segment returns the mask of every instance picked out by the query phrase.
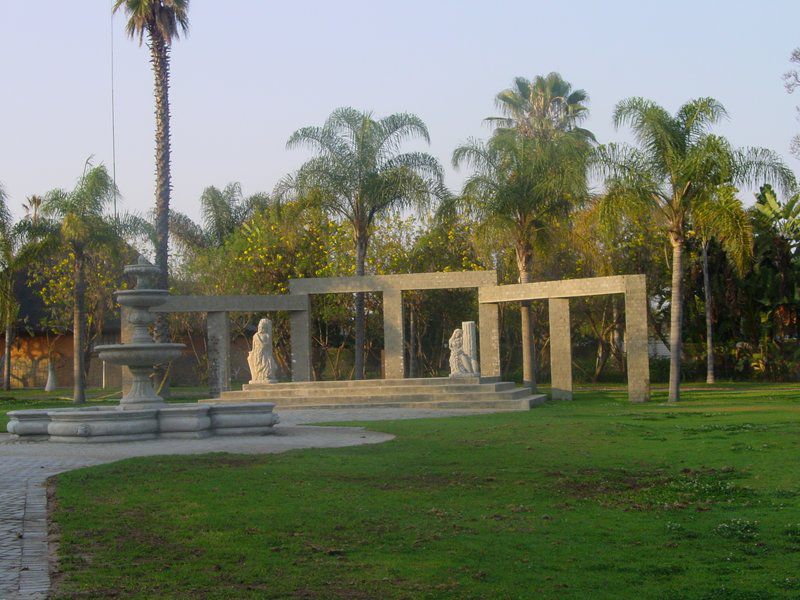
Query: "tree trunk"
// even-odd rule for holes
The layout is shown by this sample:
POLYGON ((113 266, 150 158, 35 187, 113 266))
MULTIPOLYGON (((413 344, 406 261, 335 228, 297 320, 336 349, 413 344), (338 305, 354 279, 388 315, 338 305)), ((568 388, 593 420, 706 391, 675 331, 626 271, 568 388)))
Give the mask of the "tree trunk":
MULTIPOLYGON (((364 355, 365 341, 365 292, 358 292, 355 296, 355 338, 354 361, 354 378, 357 380, 364 379, 365 369, 365 359, 364 355)), ((365 267, 368 239, 367 235, 363 232, 358 232, 356 238, 356 276, 363 276, 365 273, 365 267)))
POLYGON ((8 314, 5 327, 4 357, 3 362, 3 390, 8 391, 11 389, 11 355, 14 333, 13 322, 8 314))
MULTIPOLYGON (((169 213, 171 186, 170 160, 171 162, 170 134, 169 79, 169 47, 159 35, 151 32, 150 37, 151 62, 153 67, 156 128, 156 195, 155 224, 156 244, 155 263, 160 269, 156 286, 160 289, 168 289, 168 267, 169 213)), ((156 342, 169 342, 169 329, 166 315, 158 314, 156 320, 154 330, 156 342)), ((157 384, 163 380, 160 394, 165 397, 169 395, 169 384, 165 379, 169 371, 165 364, 156 369, 157 384)))
POLYGON ((668 402, 679 402, 680 392, 681 364, 682 354, 682 328, 683 306, 683 256, 684 242, 682 238, 672 235, 671 240, 673 248, 671 301, 670 318, 670 369, 668 402))
POLYGON ((707 383, 711 384, 715 383, 715 362, 713 340, 713 302, 708 261, 708 241, 703 241, 702 246, 702 261, 704 288, 706 331, 707 361, 707 383))
MULTIPOLYGON (((522 301, 520 305, 522 358, 523 386, 528 386, 533 392, 537 392, 536 371, 536 361, 534 339, 534 325, 530 301, 522 301)), ((517 259, 520 283, 529 283, 532 278, 531 274, 532 252, 526 248, 517 248, 517 259)))
POLYGON ((85 294, 85 274, 84 255, 82 249, 75 249, 74 278, 73 336, 73 374, 74 380, 73 403, 78 404, 85 403, 85 371, 84 350, 86 333, 85 294))

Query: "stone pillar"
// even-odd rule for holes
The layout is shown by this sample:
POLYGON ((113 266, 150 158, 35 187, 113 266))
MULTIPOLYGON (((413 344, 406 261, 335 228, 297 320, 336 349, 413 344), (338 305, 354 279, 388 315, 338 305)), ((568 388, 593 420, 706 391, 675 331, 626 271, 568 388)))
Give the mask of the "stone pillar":
MULTIPOLYGON (((128 321, 129 309, 124 306, 120 306, 120 344, 127 344, 131 342, 134 328, 132 324, 128 321)), ((122 395, 125 396, 130 390, 133 378, 131 373, 127 366, 121 366, 121 377, 122 395)))
POLYGON ((310 296, 305 295, 305 309, 290 311, 290 327, 292 378, 293 382, 311 381, 311 340, 310 327, 311 309, 310 296))
POLYGON ((570 315, 569 298, 552 298, 548 300, 550 340, 551 384, 551 400, 571 400, 573 396, 570 315))
POLYGON ((221 392, 230 390, 230 329, 229 316, 227 312, 208 312, 207 317, 207 344, 210 397, 219 397, 221 392))
POLYGON ((384 343, 384 378, 389 379, 402 379, 405 375, 405 354, 404 333, 402 291, 399 289, 383 290, 384 343))
POLYGON ((500 346, 499 323, 499 306, 495 304, 483 303, 479 305, 479 319, 478 323, 479 333, 479 345, 480 349, 479 358, 482 379, 499 381, 501 376, 500 369, 500 346))
POLYGON ((463 348, 464 353, 471 359, 471 367, 474 373, 480 375, 480 367, 478 359, 477 330, 476 325, 474 321, 469 321, 465 322, 462 322, 463 348))
POLYGON ((624 344, 627 358, 628 384, 629 401, 634 402, 644 402, 650 399, 650 386, 648 340, 646 279, 644 275, 625 276, 625 320, 626 324, 624 344))

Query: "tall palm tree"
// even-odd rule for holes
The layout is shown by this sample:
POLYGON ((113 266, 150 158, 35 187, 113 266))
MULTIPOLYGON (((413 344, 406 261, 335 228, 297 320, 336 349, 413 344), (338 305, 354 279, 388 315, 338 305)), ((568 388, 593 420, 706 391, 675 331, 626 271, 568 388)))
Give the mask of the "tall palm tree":
POLYGON ((120 240, 115 221, 106 217, 104 211, 108 204, 113 201, 115 189, 114 182, 104 166, 91 167, 88 162, 84 173, 73 190, 69 191, 58 189, 50 191, 45 197, 41 208, 42 218, 32 230, 48 241, 52 247, 60 245, 69 249, 73 263, 73 367, 74 383, 73 400, 76 404, 85 402, 85 389, 86 312, 85 305, 86 275, 85 271, 87 255, 94 247, 120 240))
MULTIPOLYGON (((496 132, 487 143, 473 140, 455 149, 452 160, 454 167, 469 165, 473 172, 464 185, 462 198, 458 202, 497 235, 506 237, 514 246, 520 283, 531 282, 536 249, 544 243, 555 226, 566 218, 571 208, 587 195, 587 163, 590 147, 578 137, 563 136, 544 141, 528 137, 517 129, 503 129, 496 132)), ((529 302, 521 307, 522 319, 523 383, 536 389, 529 302)))
POLYGON ((545 76, 537 76, 532 80, 522 77, 516 77, 511 87, 499 93, 496 97, 496 105, 504 116, 486 118, 491 125, 503 128, 515 128, 524 136, 541 140, 549 139, 567 131, 594 142, 594 135, 589 131, 578 126, 589 116, 588 102, 589 98, 588 93, 583 89, 573 90, 571 84, 563 79, 559 73, 552 72, 545 76))
MULTIPOLYGON (((498 133, 504 130, 515 130, 521 137, 536 141, 544 155, 555 156, 561 154, 564 158, 577 161, 566 168, 571 177, 576 174, 572 167, 576 167, 583 172, 585 181, 586 163, 585 159, 590 147, 596 140, 591 132, 579 126, 588 116, 588 93, 581 89, 576 90, 558 73, 552 72, 545 76, 537 76, 532 80, 522 77, 516 77, 511 88, 501 91, 496 97, 496 106, 504 115, 485 119, 498 129, 498 133), (570 138, 559 146, 558 140, 564 137, 570 138), (548 150, 543 147, 547 144, 557 144, 548 150)), ((523 301, 520 306, 523 361, 523 383, 536 389, 536 364, 534 346, 534 326, 530 301, 523 301)), ((530 282, 531 272, 529 267, 519 272, 520 282, 530 282)), ((518 266, 526 266, 518 258, 518 266)))
POLYGON ((751 221, 740 199, 736 196, 737 190, 731 185, 721 185, 706 198, 699 199, 692 215, 692 226, 699 238, 701 249, 705 307, 707 359, 707 383, 711 384, 715 383, 715 362, 713 342, 714 338, 713 327, 713 298, 710 280, 708 253, 710 242, 713 238, 720 243, 728 259, 740 276, 744 274, 753 257, 753 233, 751 221))
MULTIPOLYGON (((154 77, 154 89, 156 121, 156 250, 155 263, 159 268, 158 288, 168 289, 168 252, 171 181, 170 164, 171 159, 170 136, 169 75, 169 53, 172 42, 182 34, 187 34, 189 25, 188 16, 189 0, 114 0, 113 13, 122 9, 128 18, 126 30, 131 39, 138 38, 140 46, 147 35, 154 77)), ((156 324, 156 340, 167 341, 169 334, 166 320, 160 317, 156 324)))
POLYGON ((11 349, 14 333, 14 322, 17 316, 18 306, 13 292, 15 272, 14 257, 16 244, 11 215, 7 205, 7 195, 2 184, 0 182, 0 262, 0 313, 5 330, 3 372, 3 390, 10 390, 11 364, 11 349))
MULTIPOLYGON (((426 205, 432 198, 445 196, 442 169, 435 157, 423 152, 400 152, 402 144, 409 139, 418 138, 430 143, 428 129, 418 116, 399 112, 376 120, 371 112, 363 112, 346 106, 333 111, 322 126, 304 127, 294 132, 287 142, 287 148, 308 147, 317 155, 304 164, 295 175, 281 183, 276 191, 279 199, 290 189, 305 194, 316 194, 324 208, 333 215, 351 223, 356 251, 355 271, 358 276, 365 275, 365 263, 372 225, 377 216, 393 208, 426 205)), ((365 294, 357 293, 355 297, 355 379, 364 378, 365 294)))
POLYGON ((674 116, 653 101, 635 97, 618 102, 613 115, 615 127, 630 126, 637 143, 636 147, 612 144, 600 148, 597 155, 599 169, 607 176, 604 212, 609 219, 621 211, 640 210, 649 211, 665 233, 672 247, 672 270, 670 332, 670 369, 669 402, 679 401, 682 340, 684 251, 688 226, 695 211, 716 187, 723 184, 746 185, 770 180, 789 190, 794 186, 794 176, 775 152, 761 148, 733 149, 725 138, 710 133, 710 128, 728 115, 723 106, 713 98, 698 98, 685 103, 674 116))

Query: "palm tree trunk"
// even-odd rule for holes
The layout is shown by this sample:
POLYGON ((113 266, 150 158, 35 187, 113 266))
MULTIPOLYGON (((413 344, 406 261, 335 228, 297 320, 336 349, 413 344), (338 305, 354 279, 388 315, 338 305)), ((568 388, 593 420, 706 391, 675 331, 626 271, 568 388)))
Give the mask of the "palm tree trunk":
MULTIPOLYGON (((523 386, 528 386, 533 392, 537 392, 536 373, 536 361, 534 339, 534 325, 530 301, 522 301, 520 305, 522 357, 523 386)), ((520 283, 529 283, 532 277, 531 270, 531 253, 526 249, 517 248, 517 259, 520 283)))
POLYGON ((14 332, 13 323, 9 314, 6 319, 5 330, 4 350, 3 371, 3 390, 8 391, 11 389, 11 355, 14 332))
POLYGON ((715 362, 713 340, 713 302, 710 279, 708 260, 708 241, 703 241, 702 246, 702 262, 704 286, 705 309, 706 331, 707 359, 707 383, 711 384, 715 383, 715 362))
MULTIPOLYGON (((159 35, 151 33, 150 38, 151 61, 153 70, 156 125, 156 198, 155 223, 156 245, 155 263, 160 269, 157 284, 158 289, 168 289, 168 263, 169 215, 171 184, 170 162, 171 158, 169 90, 169 47, 159 35)), ((154 327, 155 341, 164 343, 169 341, 169 331, 166 315, 158 314, 154 327)), ((167 375, 168 369, 163 365, 156 370, 157 381, 163 380, 167 375)), ((161 391, 162 396, 169 396, 169 381, 164 381, 161 391)))
POLYGON ((86 317, 85 310, 85 274, 84 255, 82 249, 75 249, 74 278, 73 336, 73 376, 74 380, 73 403, 78 404, 85 403, 85 371, 84 350, 86 333, 85 328, 86 317))
POLYGON ((668 402, 678 402, 680 395, 680 387, 682 348, 683 286, 683 250, 684 244, 683 239, 673 235, 671 239, 673 248, 672 267, 672 278, 670 322, 670 372, 668 402))
MULTIPOLYGON (((365 293, 359 291, 355 296, 355 333, 354 366, 354 378, 357 380, 364 379, 365 373, 365 359, 364 355, 365 339, 365 293)), ((363 232, 358 232, 356 239, 356 276, 363 276, 365 273, 365 267, 368 239, 367 235, 363 232)))

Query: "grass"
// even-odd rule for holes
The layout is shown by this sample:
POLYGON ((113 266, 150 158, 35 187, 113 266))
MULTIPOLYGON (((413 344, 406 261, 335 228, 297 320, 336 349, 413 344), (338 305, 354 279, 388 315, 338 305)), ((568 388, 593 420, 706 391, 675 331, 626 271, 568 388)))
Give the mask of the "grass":
POLYGON ((800 592, 800 393, 789 385, 688 392, 683 403, 668 407, 661 392, 647 405, 629 405, 620 391, 581 391, 574 402, 550 403, 528 412, 410 421, 370 423, 368 427, 396 434, 396 440, 381 445, 258 456, 215 455, 138 458, 58 475, 54 518, 61 532, 59 597, 280 598, 708 598, 732 599, 797 598, 800 592))
MULTIPOLYGON (((63 388, 52 392, 46 392, 40 389, 14 389, 8 392, 0 391, 0 433, 5 433, 8 420, 7 413, 12 410, 76 407, 72 402, 72 389, 63 388)), ((86 391, 87 401, 86 406, 114 405, 118 404, 121 393, 120 388, 112 389, 91 388, 86 391)), ((172 389, 171 402, 180 402, 195 401, 208 396, 207 388, 195 387, 178 387, 172 389)))

